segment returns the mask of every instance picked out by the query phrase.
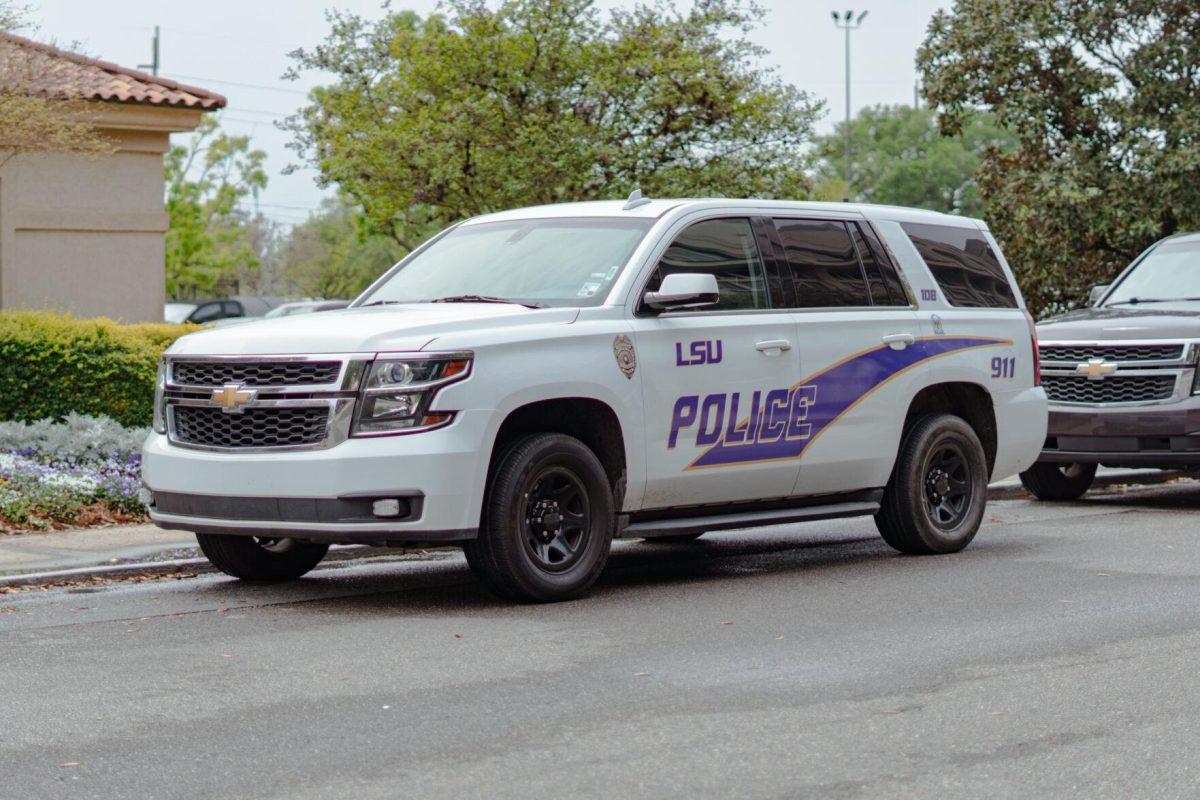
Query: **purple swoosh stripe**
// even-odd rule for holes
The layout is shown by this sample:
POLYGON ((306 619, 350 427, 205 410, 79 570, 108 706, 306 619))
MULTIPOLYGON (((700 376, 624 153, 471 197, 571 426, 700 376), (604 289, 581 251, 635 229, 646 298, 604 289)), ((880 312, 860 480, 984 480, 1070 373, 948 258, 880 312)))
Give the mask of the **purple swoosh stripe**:
POLYGON ((960 350, 1011 343, 1005 339, 974 337, 946 337, 918 340, 904 349, 895 350, 885 345, 862 353, 802 381, 799 385, 815 387, 815 404, 810 407, 807 420, 812 429, 808 438, 732 445, 719 441, 702 454, 690 465, 688 469, 760 461, 799 458, 812 441, 850 407, 903 370, 928 359, 960 350))

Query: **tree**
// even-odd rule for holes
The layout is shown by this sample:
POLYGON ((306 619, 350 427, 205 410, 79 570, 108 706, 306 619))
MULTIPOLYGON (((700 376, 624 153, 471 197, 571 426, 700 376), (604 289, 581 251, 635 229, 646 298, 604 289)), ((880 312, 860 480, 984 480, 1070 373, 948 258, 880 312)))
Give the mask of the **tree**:
MULTIPOLYGON (((0 166, 22 153, 49 152, 78 153, 84 155, 103 155, 112 151, 112 146, 92 125, 92 108, 85 102, 67 93, 46 88, 44 71, 49 58, 46 53, 17 40, 0 37, 0 166)), ((10 33, 25 27, 26 8, 0 0, 0 33, 10 33)))
POLYGON ((821 104, 754 63, 764 53, 745 38, 762 13, 735 0, 697 0, 685 14, 657 4, 601 14, 590 0, 504 0, 493 11, 481 0, 447 0, 444 16, 392 13, 376 23, 342 12, 330 15, 332 30, 322 45, 294 53, 296 70, 325 70, 338 76, 334 84, 312 92, 311 103, 289 122, 295 149, 318 169, 324 184, 335 184, 363 208, 368 222, 410 248, 432 229, 470 215, 528 204, 621 197, 638 186, 651 195, 722 195, 806 197, 810 190, 805 149, 821 104))
POLYGON ((959 0, 950 11, 935 14, 918 58, 927 98, 939 108, 941 129, 954 134, 979 107, 990 109, 998 123, 1013 134, 1017 143, 1011 151, 987 150, 978 179, 990 222, 1018 272, 1026 298, 1037 312, 1056 311, 1082 302, 1092 284, 1106 282, 1144 248, 1161 237, 1200 226, 1200 63, 1194 45, 1200 38, 1200 5, 1188 0, 959 0))
POLYGON ((401 248, 390 236, 372 233, 366 229, 361 211, 342 198, 331 198, 324 201, 322 208, 305 222, 293 228, 282 248, 283 278, 302 295, 329 298, 353 298, 404 254, 401 248))
MULTIPOLYGON (((1012 138, 983 114, 974 115, 955 135, 939 133, 935 111, 902 105, 866 107, 853 118, 850 125, 852 149, 851 185, 847 196, 865 202, 912 206, 968 216, 982 216, 984 207, 975 181, 975 174, 983 155, 989 147, 1008 148, 1012 138)), ((840 181, 844 168, 845 123, 840 123, 835 132, 817 139, 819 185, 828 186, 840 181)))
POLYGON ((261 234, 254 223, 255 216, 240 205, 247 199, 255 199, 267 183, 264 150, 251 150, 249 137, 222 133, 214 116, 205 116, 187 146, 173 146, 165 157, 166 204, 170 222, 166 239, 166 275, 168 296, 177 299, 194 299, 201 295, 235 291, 248 272, 256 271, 259 262, 255 239, 261 234))

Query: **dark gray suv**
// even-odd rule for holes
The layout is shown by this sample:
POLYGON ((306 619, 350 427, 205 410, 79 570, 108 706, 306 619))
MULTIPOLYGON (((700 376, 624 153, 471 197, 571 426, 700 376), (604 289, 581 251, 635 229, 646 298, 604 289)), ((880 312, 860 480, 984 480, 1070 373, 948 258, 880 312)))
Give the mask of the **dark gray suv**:
POLYGON ((1065 500, 1078 498, 1091 486, 1098 465, 1172 469, 1200 467, 1200 388, 1196 369, 1200 356, 1200 232, 1167 237, 1144 252, 1110 285, 1093 289, 1094 306, 1045 321, 1038 325, 1042 382, 1050 403, 1048 437, 1038 462, 1021 476, 1022 482, 1038 499, 1065 500))

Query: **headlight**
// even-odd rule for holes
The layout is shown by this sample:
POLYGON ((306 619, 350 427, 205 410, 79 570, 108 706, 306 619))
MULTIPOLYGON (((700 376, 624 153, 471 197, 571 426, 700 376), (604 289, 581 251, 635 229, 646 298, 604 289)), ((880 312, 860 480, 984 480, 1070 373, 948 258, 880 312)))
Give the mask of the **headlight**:
POLYGON ((166 434, 165 406, 166 365, 165 361, 160 361, 156 378, 152 425, 155 432, 161 434, 166 434))
POLYGON ((437 392, 442 386, 466 378, 472 361, 467 353, 419 359, 378 359, 371 364, 362 388, 352 434, 357 435, 376 435, 419 431, 449 423, 453 414, 447 411, 430 412, 430 407, 437 392))

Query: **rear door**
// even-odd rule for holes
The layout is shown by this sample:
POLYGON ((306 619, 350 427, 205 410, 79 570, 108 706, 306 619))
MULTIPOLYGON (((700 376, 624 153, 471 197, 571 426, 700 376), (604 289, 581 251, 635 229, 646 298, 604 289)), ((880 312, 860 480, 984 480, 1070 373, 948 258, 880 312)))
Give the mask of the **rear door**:
POLYGON ((910 368, 919 362, 919 322, 907 292, 867 222, 861 219, 797 218, 780 216, 773 220, 775 244, 790 275, 790 304, 797 313, 797 347, 802 375, 798 389, 809 405, 807 437, 795 444, 798 471, 795 494, 806 495, 843 492, 884 486, 894 460, 913 380, 910 368))
POLYGON ((655 289, 670 272, 711 273, 717 278, 720 300, 715 307, 653 315, 639 308, 631 322, 644 393, 647 477, 644 507, 648 509, 784 497, 792 493, 797 475, 795 459, 781 458, 780 447, 798 432, 792 390, 799 378, 795 314, 780 308, 780 282, 769 241, 760 242, 756 235, 764 228, 749 216, 701 220, 690 224, 674 237, 639 296, 655 289))

